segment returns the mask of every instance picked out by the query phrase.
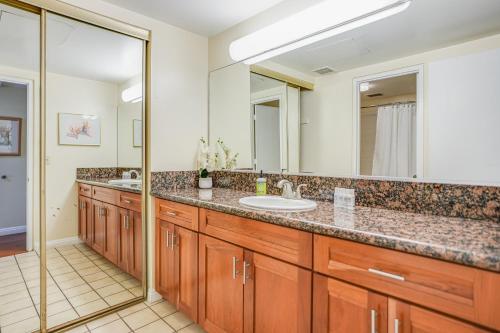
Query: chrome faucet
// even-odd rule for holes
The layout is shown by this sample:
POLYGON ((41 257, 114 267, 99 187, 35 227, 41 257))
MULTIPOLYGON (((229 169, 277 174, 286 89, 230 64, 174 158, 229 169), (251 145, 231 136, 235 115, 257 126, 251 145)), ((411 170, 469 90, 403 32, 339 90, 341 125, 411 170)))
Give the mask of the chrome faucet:
POLYGON ((282 197, 287 199, 291 199, 295 198, 295 194, 293 190, 293 183, 285 179, 281 179, 276 185, 276 187, 282 189, 282 197))
POLYGON ((140 180, 141 178, 141 176, 139 172, 135 170, 129 170, 129 173, 130 175, 135 174, 137 180, 140 180))
POLYGON ((293 191, 293 183, 285 179, 283 179, 276 184, 276 187, 282 189, 282 197, 288 199, 298 199, 298 200, 302 199, 301 189, 307 186, 307 184, 302 184, 298 185, 296 191, 293 191))

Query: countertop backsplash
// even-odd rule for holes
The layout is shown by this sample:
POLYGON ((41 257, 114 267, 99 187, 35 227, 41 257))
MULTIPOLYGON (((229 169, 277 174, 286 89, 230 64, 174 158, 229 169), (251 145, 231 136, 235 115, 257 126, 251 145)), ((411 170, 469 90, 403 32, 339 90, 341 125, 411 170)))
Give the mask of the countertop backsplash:
MULTIPOLYGON (((308 184, 303 191, 304 197, 317 200, 333 201, 334 187, 355 188, 357 206, 389 209, 423 214, 476 219, 485 219, 500 222, 500 186, 467 185, 423 182, 366 179, 300 175, 285 175, 264 173, 267 180, 268 194, 280 195, 280 190, 274 186, 280 180, 284 178, 291 181, 295 184, 308 184)), ((154 193, 160 189, 180 189, 197 187, 198 175, 197 171, 168 171, 164 172, 151 172, 151 188, 154 193)), ((216 171, 211 174, 215 188, 227 188, 242 191, 255 192, 255 181, 258 175, 252 172, 226 171, 216 171)))

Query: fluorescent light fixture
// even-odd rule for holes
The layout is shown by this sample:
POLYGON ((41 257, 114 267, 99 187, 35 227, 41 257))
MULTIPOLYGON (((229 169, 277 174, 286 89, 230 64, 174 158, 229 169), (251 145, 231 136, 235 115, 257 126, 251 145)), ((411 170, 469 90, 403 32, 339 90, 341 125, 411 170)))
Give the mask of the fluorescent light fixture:
POLYGON ((362 83, 361 83, 359 87, 361 92, 365 92, 369 90, 370 88, 370 83, 368 82, 364 82, 362 83))
POLYGON ((137 84, 132 86, 122 91, 121 96, 122 100, 125 102, 131 102, 133 103, 138 102, 142 100, 142 85, 143 84, 139 83, 137 84))
POLYGON ((291 16, 234 41, 230 45, 229 50, 231 58, 236 61, 243 61, 247 64, 253 64, 316 42, 368 24, 401 12, 409 7, 412 0, 327 0, 291 16))

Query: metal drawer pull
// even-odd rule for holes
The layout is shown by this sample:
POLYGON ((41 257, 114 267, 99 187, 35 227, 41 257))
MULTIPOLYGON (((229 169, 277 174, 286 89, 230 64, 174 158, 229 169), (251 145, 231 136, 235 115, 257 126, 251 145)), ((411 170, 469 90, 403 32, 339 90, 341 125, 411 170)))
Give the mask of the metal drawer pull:
POLYGON ((177 216, 177 214, 175 212, 167 211, 166 214, 172 216, 177 216))
POLYGON ((236 279, 236 277, 238 273, 236 269, 236 264, 239 260, 235 257, 233 255, 232 260, 232 278, 235 279, 236 279))
POLYGON ((169 248, 169 232, 167 229, 166 234, 166 247, 169 248))
POLYGON ((246 283, 246 280, 250 277, 248 276, 247 275, 247 267, 248 267, 251 265, 245 261, 243 263, 243 285, 247 284, 246 283))
POLYGON ((399 321, 398 319, 394 319, 394 333, 399 333, 399 321))
POLYGON ((371 268, 370 268, 367 270, 371 273, 383 276, 389 278, 394 279, 400 281, 405 281, 405 278, 402 276, 390 273, 385 272, 377 269, 371 268))
POLYGON ((373 333, 377 333, 376 324, 377 317, 377 313, 375 309, 374 311, 372 308, 371 313, 371 328, 370 332, 373 333))
POLYGON ((125 199, 122 200, 122 201, 127 204, 131 204, 132 202, 132 201, 125 199))

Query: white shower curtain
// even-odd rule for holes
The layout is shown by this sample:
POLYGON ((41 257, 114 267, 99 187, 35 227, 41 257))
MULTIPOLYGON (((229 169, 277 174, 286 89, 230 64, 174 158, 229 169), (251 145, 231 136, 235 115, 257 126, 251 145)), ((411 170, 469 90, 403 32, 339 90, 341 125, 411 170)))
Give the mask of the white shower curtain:
POLYGON ((416 103, 405 103, 379 107, 377 117, 376 133, 372 172, 372 176, 405 177, 414 177, 416 174, 416 103))

